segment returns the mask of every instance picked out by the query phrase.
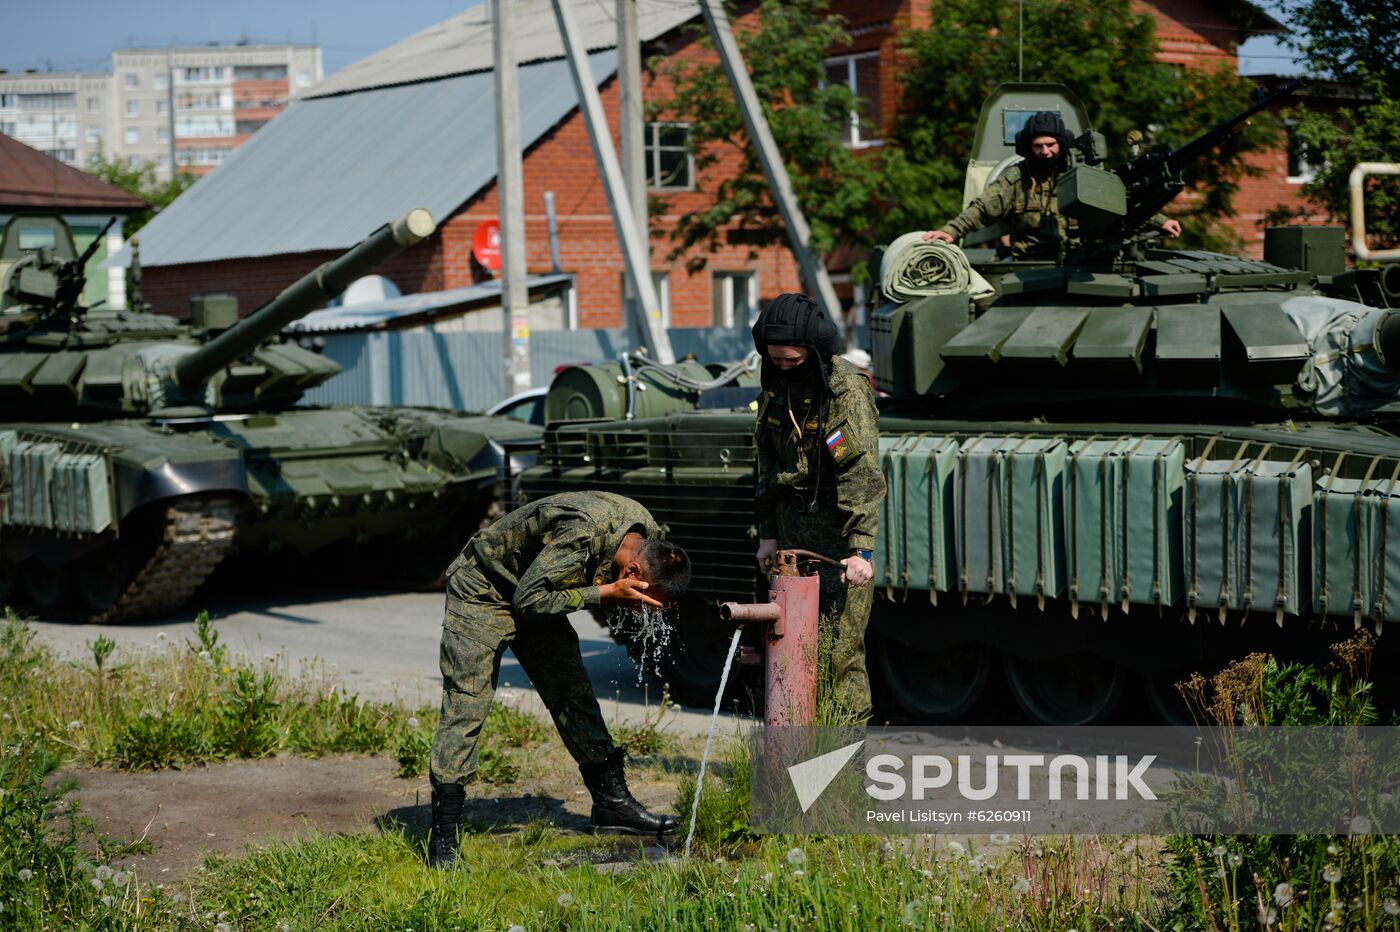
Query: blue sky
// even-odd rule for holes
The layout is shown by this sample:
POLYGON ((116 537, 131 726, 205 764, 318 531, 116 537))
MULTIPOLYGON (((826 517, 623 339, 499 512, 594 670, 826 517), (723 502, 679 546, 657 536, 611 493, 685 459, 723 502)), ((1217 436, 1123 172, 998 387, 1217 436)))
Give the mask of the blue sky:
MULTIPOLYGON (((254 42, 320 43, 327 74, 479 2, 475 0, 223 0, 218 3, 201 0, 0 0, 0 68, 99 72, 109 69, 111 50, 130 45, 160 46, 234 42, 244 37, 254 42)), ((1272 39, 1253 39, 1241 46, 1241 71, 1247 74, 1295 72, 1288 51, 1272 39)), ((1264 1, 1261 5, 1272 11, 1278 4, 1264 1)))

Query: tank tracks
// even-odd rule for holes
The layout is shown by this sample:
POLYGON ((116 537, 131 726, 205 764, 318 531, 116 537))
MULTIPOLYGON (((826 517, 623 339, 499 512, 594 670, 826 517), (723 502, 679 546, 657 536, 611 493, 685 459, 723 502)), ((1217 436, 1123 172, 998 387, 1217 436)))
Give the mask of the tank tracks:
POLYGON ((162 538, 159 546, 112 606, 96 614, 80 613, 81 620, 95 624, 105 624, 152 616, 179 608, 198 588, 233 547, 236 530, 237 507, 232 499, 216 497, 190 501, 179 501, 166 508, 162 538))

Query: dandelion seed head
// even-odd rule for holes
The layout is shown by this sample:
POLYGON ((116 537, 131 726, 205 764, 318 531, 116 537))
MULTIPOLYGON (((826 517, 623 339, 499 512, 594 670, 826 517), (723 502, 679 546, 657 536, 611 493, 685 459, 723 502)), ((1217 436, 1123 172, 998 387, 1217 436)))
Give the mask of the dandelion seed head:
POLYGON ((17 879, 21 882, 27 882, 33 878, 33 871, 27 868, 22 868, 17 873, 17 879))
POLYGON ((794 847, 786 852, 786 860, 789 865, 795 867, 805 864, 806 858, 805 852, 800 848, 794 847))
POLYGON ((115 871, 112 878, 113 883, 118 886, 124 886, 128 883, 130 876, 126 871, 115 871))
POLYGON ((990 834, 990 840, 992 844, 999 845, 1007 845, 1010 841, 1010 836, 1008 833, 1000 832, 990 834))
POLYGON ((1325 864, 1322 870, 1322 877, 1324 881, 1330 884, 1334 884, 1340 881, 1342 877, 1342 871, 1337 865, 1331 864, 1325 864))
POLYGON ((1227 853, 1227 848, 1223 845, 1217 845, 1212 850, 1212 855, 1217 858, 1224 857, 1227 853))
POLYGON ((1230 867, 1237 868, 1241 866, 1244 860, 1242 855, 1238 853, 1231 853, 1227 860, 1230 867))
POLYGON ((1400 900, 1393 898, 1387 898, 1382 901, 1381 907, 1384 913, 1390 916, 1400 916, 1400 900))
POLYGON ((1335 844, 1329 844, 1326 850, 1329 856, 1336 857, 1340 855, 1340 848, 1335 844))
POLYGON ((1295 893, 1293 887, 1289 884, 1284 882, 1278 884, 1275 888, 1273 894, 1273 898, 1276 904, 1280 907, 1286 907, 1293 901, 1295 893))
POLYGON ((1028 878, 1023 877, 1016 880, 1012 887, 1013 892, 1018 895, 1024 895, 1030 892, 1032 884, 1028 878))
POLYGON ((94 876, 88 881, 94 890, 101 891, 103 888, 103 881, 94 876))
POLYGON ((806 875, 805 870, 799 869, 795 869, 792 873, 793 878, 798 879, 803 879, 806 875))
POLYGON ((570 893, 566 892, 559 894, 556 898, 556 902, 560 907, 567 908, 573 905, 574 899, 570 893))
POLYGON ((110 908, 116 903, 116 897, 109 894, 100 898, 103 905, 110 908))
POLYGON ((96 878, 104 882, 108 880, 112 879, 114 873, 111 867, 105 865, 101 865, 96 868, 95 875, 96 878))
POLYGON ((1352 818, 1350 822, 1350 830, 1351 834, 1359 834, 1363 835, 1370 834, 1372 830, 1372 823, 1370 819, 1364 816, 1359 815, 1352 818))
POLYGON ((963 857, 966 851, 965 846, 961 843, 957 841, 949 841, 947 846, 950 855, 955 858, 959 858, 963 857))
POLYGON ((412 729, 417 729, 420 724, 419 719, 415 716, 411 716, 407 719, 406 726, 412 729))
POLYGON ((71 731, 75 731, 81 729, 82 725, 81 721, 77 720, 69 721, 67 728, 71 731))
POLYGON ((1271 906, 1264 905, 1259 907, 1257 915, 1259 923, 1266 927, 1274 925, 1278 919, 1278 911, 1271 906))

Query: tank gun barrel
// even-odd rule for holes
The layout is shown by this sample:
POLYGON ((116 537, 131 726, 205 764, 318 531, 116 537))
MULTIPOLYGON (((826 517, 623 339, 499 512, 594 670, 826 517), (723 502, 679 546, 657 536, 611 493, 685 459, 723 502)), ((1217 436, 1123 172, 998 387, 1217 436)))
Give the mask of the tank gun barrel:
POLYGON ((1260 97, 1253 105, 1223 121, 1175 150, 1162 148, 1147 152, 1119 167, 1116 172, 1123 180, 1127 193, 1128 210, 1124 222, 1124 229, 1131 234, 1164 207, 1184 188, 1182 172, 1195 158, 1219 145, 1249 119, 1278 101, 1288 97, 1307 85, 1307 79, 1299 78, 1288 83, 1272 94, 1260 97))
POLYGON ((353 281, 406 248, 428 237, 436 228, 430 211, 416 207, 394 222, 385 224, 342 255, 322 265, 289 286, 270 302, 196 351, 180 358, 174 367, 174 379, 181 388, 190 389, 205 381, 222 368, 281 330, 289 323, 322 306, 341 292, 353 281))

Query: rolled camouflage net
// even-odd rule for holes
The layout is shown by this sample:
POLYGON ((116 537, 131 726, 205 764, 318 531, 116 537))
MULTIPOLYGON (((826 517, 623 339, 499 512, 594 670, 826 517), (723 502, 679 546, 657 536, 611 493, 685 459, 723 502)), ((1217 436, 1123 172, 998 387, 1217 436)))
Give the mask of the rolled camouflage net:
POLYGON ((900 235, 886 250, 881 264, 881 291, 889 301, 906 302, 922 296, 965 293, 976 299, 991 296, 995 291, 982 276, 972 269, 960 248, 949 243, 923 240, 923 230, 900 235))

